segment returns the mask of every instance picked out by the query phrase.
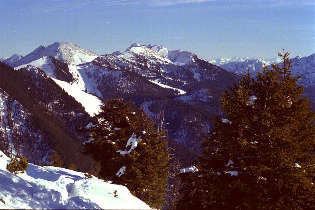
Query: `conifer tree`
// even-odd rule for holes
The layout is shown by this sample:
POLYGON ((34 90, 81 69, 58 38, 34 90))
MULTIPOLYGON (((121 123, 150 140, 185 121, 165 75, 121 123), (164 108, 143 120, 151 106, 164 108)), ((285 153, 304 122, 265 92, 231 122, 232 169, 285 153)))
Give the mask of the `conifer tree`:
POLYGON ((199 172, 189 176, 189 181, 182 189, 182 198, 178 205, 180 209, 284 209, 315 209, 315 188, 314 184, 315 178, 314 151, 315 129, 314 125, 315 115, 309 108, 311 102, 302 96, 303 88, 295 83, 301 77, 293 77, 290 70, 291 64, 288 58, 289 53, 279 54, 284 62, 279 66, 273 64, 271 69, 263 68, 263 72, 258 74, 256 78, 251 78, 250 74, 243 77, 241 81, 223 95, 222 100, 225 117, 216 119, 213 129, 203 144, 202 153, 198 159, 198 166, 199 172))
POLYGON ((157 131, 154 127, 154 122, 143 111, 138 109, 130 104, 121 100, 116 99, 105 102, 101 108, 101 112, 96 116, 97 122, 87 128, 90 140, 85 146, 85 152, 91 155, 94 159, 100 163, 101 167, 99 176, 106 180, 110 180, 117 184, 121 184, 127 186, 132 193, 154 208, 162 208, 166 197, 166 188, 169 170, 169 157, 167 145, 167 140, 163 131, 157 131))

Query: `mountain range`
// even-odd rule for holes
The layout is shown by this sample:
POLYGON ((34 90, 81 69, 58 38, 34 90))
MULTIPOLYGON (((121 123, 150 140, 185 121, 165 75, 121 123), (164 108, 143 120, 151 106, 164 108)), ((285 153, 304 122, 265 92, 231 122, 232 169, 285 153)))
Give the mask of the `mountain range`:
MULTIPOLYGON (((189 166, 200 149, 201 142, 210 130, 213 119, 218 115, 222 115, 220 108, 220 97, 223 91, 239 80, 241 74, 249 68, 252 73, 261 69, 261 65, 269 62, 258 59, 228 62, 218 61, 207 61, 199 58, 195 53, 179 50, 169 50, 165 47, 157 45, 145 45, 134 43, 122 52, 118 51, 110 54, 98 55, 88 50, 83 49, 72 43, 60 43, 56 42, 48 46, 41 46, 25 56, 15 55, 8 59, 3 60, 0 69, 0 136, 3 140, 0 147, 4 152, 21 153, 34 162, 43 163, 47 162, 52 151, 56 151, 69 162, 65 164, 80 163, 81 170, 87 170, 91 160, 77 153, 75 158, 70 157, 69 147, 64 146, 65 142, 75 150, 79 150, 84 139, 82 134, 78 131, 100 110, 99 106, 104 100, 112 98, 120 98, 131 101, 144 111, 155 120, 157 127, 165 129, 169 138, 169 145, 173 148, 176 156, 184 166, 189 166)), ((307 57, 293 59, 293 69, 305 75, 302 83, 308 91, 308 96, 315 96, 312 92, 314 81, 314 54, 307 57)))
MULTIPOLYGON (((315 111, 315 103, 314 105, 315 99, 315 53, 308 56, 302 57, 297 56, 291 59, 292 65, 291 71, 293 76, 303 76, 297 82, 304 87, 304 96, 309 97, 312 102, 311 108, 315 111)), ((279 60, 273 59, 267 59, 269 60, 261 59, 245 59, 233 58, 231 59, 219 59, 210 61, 211 63, 216 64, 230 72, 236 73, 238 75, 244 75, 248 73, 248 69, 252 76, 255 76, 257 72, 262 72, 262 67, 266 64, 267 69, 271 69, 271 64, 274 63, 281 66, 283 64, 279 60), (227 62, 225 61, 230 60, 227 62)))

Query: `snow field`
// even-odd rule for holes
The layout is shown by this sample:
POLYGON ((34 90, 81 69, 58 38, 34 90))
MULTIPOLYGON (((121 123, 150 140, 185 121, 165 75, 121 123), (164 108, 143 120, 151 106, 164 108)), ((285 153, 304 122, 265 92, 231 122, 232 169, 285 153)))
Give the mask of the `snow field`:
POLYGON ((26 209, 37 208, 49 208, 54 209, 59 208, 69 208, 73 209, 90 208, 115 209, 150 209, 150 207, 142 201, 131 194, 126 187, 109 183, 94 177, 88 179, 83 173, 74 171, 67 169, 48 166, 41 167, 30 163, 26 172, 15 175, 6 170, 6 166, 10 159, 0 150, 0 198, 6 203, 0 202, 0 208, 22 208, 26 209))

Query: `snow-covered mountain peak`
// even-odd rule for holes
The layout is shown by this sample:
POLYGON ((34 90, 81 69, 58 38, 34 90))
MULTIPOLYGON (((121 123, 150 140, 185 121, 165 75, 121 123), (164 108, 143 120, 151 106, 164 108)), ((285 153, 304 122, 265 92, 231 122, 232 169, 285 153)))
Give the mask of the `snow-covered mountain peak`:
POLYGON ((190 52, 186 51, 177 50, 173 50, 168 52, 168 57, 174 64, 181 65, 186 65, 194 62, 194 58, 196 55, 190 52))
POLYGON ((125 50, 127 51, 134 47, 137 47, 146 46, 138 43, 133 43, 125 50))
POLYGON ((133 43, 132 45, 125 50, 125 52, 119 54, 118 56, 119 58, 123 58, 129 61, 134 61, 136 56, 143 56, 147 59, 152 62, 155 62, 167 64, 171 63, 171 61, 167 58, 168 56, 168 52, 167 48, 157 45, 146 45, 137 43, 133 43))
POLYGON ((81 48, 74 44, 65 42, 56 42, 52 44, 47 46, 40 46, 14 64, 14 66, 18 66, 26 64, 34 61, 45 56, 49 57, 49 56, 71 65, 76 65, 84 63, 89 62, 95 59, 98 55, 94 53, 87 50, 81 48))
POLYGON ((163 57, 168 58, 169 51, 166 47, 159 45, 154 45, 149 47, 151 48, 151 49, 156 52, 163 57))
POLYGON ((126 60, 130 60, 134 57, 130 55, 131 54, 142 55, 146 57, 152 58, 167 64, 172 63, 176 65, 185 65, 190 64, 194 62, 194 58, 196 55, 192 53, 187 51, 177 50, 170 50, 167 48, 161 45, 150 45, 152 44, 146 45, 137 43, 133 43, 130 47, 128 47, 124 53, 119 53, 120 57, 123 57, 128 59, 126 60))

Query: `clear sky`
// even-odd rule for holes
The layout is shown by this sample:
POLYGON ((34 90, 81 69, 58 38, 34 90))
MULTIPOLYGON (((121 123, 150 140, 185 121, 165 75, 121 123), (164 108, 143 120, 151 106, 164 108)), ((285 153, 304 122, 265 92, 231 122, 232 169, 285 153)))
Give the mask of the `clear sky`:
POLYGON ((225 57, 263 57, 267 58, 276 57, 278 51, 285 49, 291 52, 292 56, 299 55, 306 56, 315 52, 315 0, 310 0, 0 0, 0 57, 7 57, 15 53, 25 55, 40 45, 48 45, 54 42, 71 42, 100 54, 110 53, 118 50, 123 52, 130 44, 135 42, 147 44, 160 44, 172 49, 179 49, 191 51, 204 58, 225 57))

